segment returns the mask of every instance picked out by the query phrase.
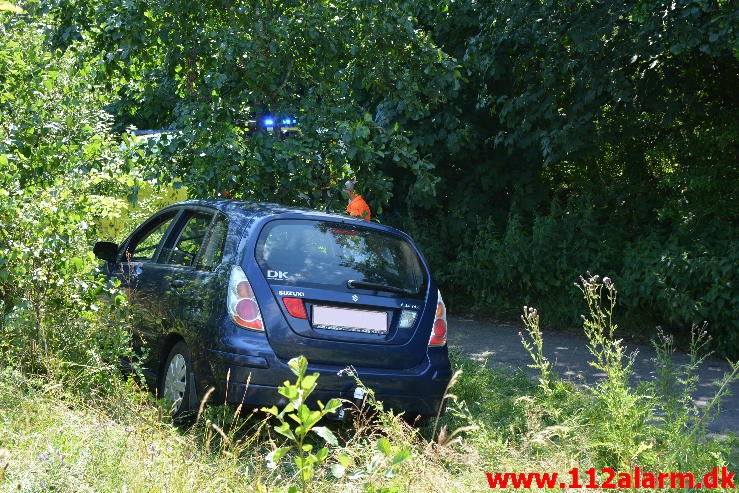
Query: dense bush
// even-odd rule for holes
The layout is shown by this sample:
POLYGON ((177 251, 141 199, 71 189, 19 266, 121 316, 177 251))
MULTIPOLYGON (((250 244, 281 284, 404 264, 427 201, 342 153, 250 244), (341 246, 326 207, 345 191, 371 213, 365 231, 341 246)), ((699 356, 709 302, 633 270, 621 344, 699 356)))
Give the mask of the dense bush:
MULTIPOLYGON (((739 317, 737 313, 736 266, 739 262, 739 244, 729 224, 713 218, 713 233, 704 237, 694 228, 668 226, 663 222, 651 219, 642 221, 644 234, 628 234, 635 224, 611 216, 607 209, 595 207, 596 198, 584 199, 562 205, 555 200, 547 213, 526 216, 512 213, 504 225, 494 224, 492 218, 479 218, 464 230, 464 225, 437 227, 443 222, 415 218, 403 222, 422 246, 432 265, 453 310, 475 312, 490 316, 513 318, 523 304, 539 306, 546 315, 545 324, 558 326, 579 324, 580 310, 569 301, 576 292, 574 280, 579 272, 605 272, 618 281, 623 293, 619 315, 625 329, 638 334, 655 334, 657 325, 674 334, 681 345, 689 340, 691 327, 706 324, 714 348, 726 355, 739 355, 739 317)), ((453 214, 447 217, 452 222, 456 219, 453 214)))
POLYGON ((620 315, 640 334, 660 325, 686 340, 693 324, 707 321, 716 348, 736 358, 739 303, 736 282, 737 221, 739 206, 736 197, 738 136, 736 87, 739 64, 736 36, 739 14, 731 2, 691 0, 668 5, 661 1, 625 2, 531 2, 508 0, 481 4, 453 2, 444 10, 419 14, 444 50, 457 56, 467 81, 448 111, 458 123, 455 131, 444 125, 450 118, 436 116, 434 134, 446 137, 427 151, 445 165, 436 170, 440 177, 434 208, 426 207, 416 196, 398 193, 397 198, 411 197, 408 219, 397 223, 414 229, 445 288, 452 309, 469 309, 510 316, 523 303, 537 304, 547 316, 546 324, 574 324, 578 313, 566 300, 573 292, 573 279, 587 270, 605 272, 617 279, 625 296, 620 315))
POLYGON ((98 385, 116 371, 119 357, 127 355, 129 348, 124 312, 119 310, 126 301, 97 274, 98 263, 91 253, 91 246, 97 235, 94 219, 103 213, 104 203, 100 196, 114 189, 125 168, 118 144, 108 131, 113 120, 100 108, 105 93, 94 86, 91 66, 82 63, 75 53, 60 54, 49 49, 44 38, 46 23, 8 20, 0 28, 0 71, 4 76, 0 92, 0 196, 0 366, 10 365, 31 372, 52 373, 86 387, 98 385), (100 301, 103 294, 115 300, 111 306, 100 301))
POLYGON ((724 354, 736 357, 739 353, 739 297, 736 290, 736 267, 739 263, 739 241, 728 238, 709 247, 696 242, 682 243, 672 238, 659 238, 648 236, 642 240, 625 245, 623 263, 620 270, 626 282, 622 282, 625 307, 635 320, 650 321, 677 335, 681 343, 685 342, 690 327, 704 325, 712 338, 712 346, 724 354))
POLYGON ((80 190, 66 184, 62 187, 40 190, 5 189, 0 207, 0 218, 5 226, 0 229, 0 245, 2 249, 0 277, 2 320, 0 324, 0 363, 22 368, 32 372, 64 371, 64 377, 82 373, 87 376, 78 382, 85 386, 100 383, 116 366, 120 357, 128 354, 128 335, 125 324, 124 298, 96 272, 97 264, 89 249, 94 236, 90 220, 91 210, 80 190), (112 307, 102 300, 103 296, 115 298, 116 302, 112 307))

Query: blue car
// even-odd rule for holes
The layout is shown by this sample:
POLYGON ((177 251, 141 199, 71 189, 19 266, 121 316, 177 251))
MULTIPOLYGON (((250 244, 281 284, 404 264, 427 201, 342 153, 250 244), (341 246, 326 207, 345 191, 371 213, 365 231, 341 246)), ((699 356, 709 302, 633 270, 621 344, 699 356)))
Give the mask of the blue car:
POLYGON ((286 362, 302 354, 309 360, 309 373, 320 373, 314 400, 344 399, 348 407, 370 388, 387 407, 414 417, 436 415, 451 375, 447 346, 446 309, 423 256, 408 235, 391 227, 345 216, 270 204, 224 200, 180 202, 160 210, 136 229, 120 246, 110 242, 96 242, 94 252, 105 263, 106 274, 119 278, 132 306, 135 348, 143 355, 144 374, 160 396, 170 401, 172 414, 177 419, 196 411, 209 389, 211 402, 228 402, 254 406, 284 405, 278 386, 295 378, 286 362))

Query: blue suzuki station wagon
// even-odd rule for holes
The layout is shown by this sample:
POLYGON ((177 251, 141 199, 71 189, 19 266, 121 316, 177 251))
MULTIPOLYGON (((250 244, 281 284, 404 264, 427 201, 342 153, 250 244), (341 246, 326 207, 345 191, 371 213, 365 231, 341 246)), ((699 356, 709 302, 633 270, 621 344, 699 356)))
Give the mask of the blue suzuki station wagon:
POLYGON ((162 209, 138 227, 120 246, 110 242, 96 242, 93 252, 105 262, 106 274, 119 278, 132 306, 135 349, 143 355, 144 374, 160 396, 171 402, 172 415, 178 419, 196 410, 209 389, 214 389, 209 401, 239 403, 255 407, 285 404, 277 389, 284 381, 294 379, 287 361, 302 354, 309 360, 309 371, 321 374, 313 398, 324 402, 339 397, 349 406, 364 394, 352 373, 389 408, 420 416, 436 415, 451 375, 447 346, 446 309, 422 254, 407 234, 384 225, 345 216, 264 203, 254 203, 226 200, 180 202, 162 209))

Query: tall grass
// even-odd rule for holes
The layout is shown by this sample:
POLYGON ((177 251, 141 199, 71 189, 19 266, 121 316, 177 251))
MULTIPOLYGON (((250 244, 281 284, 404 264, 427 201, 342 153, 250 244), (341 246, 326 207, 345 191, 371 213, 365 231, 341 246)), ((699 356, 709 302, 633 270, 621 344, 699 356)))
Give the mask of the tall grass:
POLYGON ((552 374, 550 364, 543 355, 539 320, 535 310, 528 309, 523 316, 529 338, 523 342, 529 351, 540 376, 537 391, 531 401, 547 419, 548 427, 538 432, 545 435, 549 429, 556 438, 548 438, 550 444, 570 451, 577 462, 600 468, 607 467, 629 472, 638 466, 645 470, 660 470, 704 472, 715 466, 729 465, 736 468, 736 463, 729 464, 732 446, 737 444, 735 436, 725 440, 711 440, 706 425, 727 392, 728 385, 739 377, 739 363, 733 363, 730 372, 721 379, 714 398, 706 408, 700 410, 691 397, 696 387, 698 366, 705 360, 706 335, 695 331, 690 351, 690 363, 684 367, 676 367, 673 362, 674 347, 671 338, 663 336, 654 342, 658 357, 655 368, 658 378, 653 382, 632 383, 635 353, 628 354, 622 342, 614 337, 618 327, 614 322, 613 311, 617 302, 617 292, 612 279, 589 275, 580 279, 579 287, 588 308, 588 314, 583 317, 583 328, 591 358, 590 364, 604 375, 600 380, 582 390, 576 390, 552 374))

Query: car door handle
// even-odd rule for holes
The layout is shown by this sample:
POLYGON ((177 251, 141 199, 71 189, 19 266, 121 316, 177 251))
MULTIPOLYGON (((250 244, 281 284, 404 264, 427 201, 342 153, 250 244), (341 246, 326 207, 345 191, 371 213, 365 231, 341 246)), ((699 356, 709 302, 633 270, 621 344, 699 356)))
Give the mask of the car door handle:
POLYGON ((178 280, 173 280, 170 282, 170 286, 175 289, 184 287, 185 283, 185 281, 180 279, 176 279, 178 280))

